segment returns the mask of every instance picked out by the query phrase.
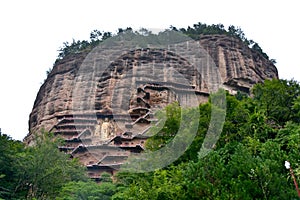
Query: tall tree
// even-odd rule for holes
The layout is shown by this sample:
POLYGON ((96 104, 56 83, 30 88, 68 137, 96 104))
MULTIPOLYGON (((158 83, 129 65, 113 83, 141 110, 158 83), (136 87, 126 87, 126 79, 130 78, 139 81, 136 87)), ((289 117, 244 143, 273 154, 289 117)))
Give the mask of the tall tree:
POLYGON ((86 180, 87 178, 85 173, 85 169, 79 164, 77 160, 71 159, 64 153, 59 151, 57 147, 58 147, 59 141, 51 137, 50 138, 46 132, 35 138, 35 146, 27 148, 25 153, 22 154, 17 162, 18 164, 18 168, 22 170, 19 171, 19 182, 15 192, 26 191, 27 198, 48 199, 52 199, 57 196, 59 192, 63 185, 70 181, 79 180, 86 180))
POLYGON ((24 150, 24 145, 19 141, 15 141, 7 135, 3 134, 0 132, 0 184, 0 198, 7 199, 12 199, 12 195, 14 192, 17 184, 18 178, 18 172, 23 169, 20 169, 17 163, 18 159, 18 154, 23 152, 24 150))
POLYGON ((295 112, 294 114, 293 108, 295 100, 299 97, 300 93, 300 85, 296 81, 292 80, 282 80, 274 79, 272 80, 267 80, 263 83, 257 84, 254 86, 252 91, 254 96, 255 101, 258 109, 265 113, 268 119, 280 125, 284 125, 288 121, 293 119, 295 112))

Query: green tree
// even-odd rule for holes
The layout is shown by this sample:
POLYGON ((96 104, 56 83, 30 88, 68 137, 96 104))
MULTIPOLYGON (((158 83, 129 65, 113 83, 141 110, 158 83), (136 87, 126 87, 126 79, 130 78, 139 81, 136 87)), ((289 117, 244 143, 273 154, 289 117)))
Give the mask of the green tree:
POLYGON ((69 182, 65 185, 64 185, 59 194, 56 198, 56 200, 75 200, 79 199, 96 200, 107 200, 111 199, 111 197, 116 191, 116 187, 113 183, 109 183, 105 182, 105 183, 98 184, 92 181, 82 182, 84 181, 79 181, 77 182, 69 182))
POLYGON ((293 120, 296 113, 294 111, 294 103, 299 96, 300 92, 300 86, 296 81, 292 80, 282 80, 274 79, 272 80, 267 80, 263 83, 257 84, 253 87, 252 92, 254 96, 254 99, 258 109, 262 112, 264 112, 270 123, 275 123, 282 126, 289 120, 293 120))
MULTIPOLYGON (((257 52, 263 56, 264 58, 269 59, 269 57, 262 49, 259 45, 258 43, 254 42, 253 47, 252 45, 252 50, 256 51, 257 52)), ((274 63, 272 60, 270 61, 273 63, 274 63)))
POLYGON ((142 199, 149 200, 158 200, 165 199, 163 200, 184 199, 185 197, 184 186, 182 170, 178 167, 171 166, 166 169, 158 170, 152 173, 146 173, 135 175, 128 175, 133 177, 131 184, 126 184, 122 185, 121 190, 113 196, 112 200, 121 200, 125 199, 138 200, 142 199))
POLYGON ((54 139, 53 137, 49 137, 47 133, 44 132, 40 135, 35 137, 35 145, 32 147, 27 147, 26 152, 21 154, 19 159, 17 162, 19 170, 19 179, 17 188, 17 192, 26 191, 26 198, 48 199, 52 199, 57 196, 60 190, 66 183, 70 181, 83 180, 87 179, 84 168, 79 164, 77 160, 71 159, 64 153, 59 151, 57 147, 58 147, 59 141, 54 139))
POLYGON ((105 40, 111 37, 112 37, 112 33, 110 32, 104 32, 102 38, 102 40, 105 40))
POLYGON ((245 102, 248 101, 248 97, 242 96, 235 96, 229 95, 227 92, 226 99, 226 117, 221 136, 218 142, 218 148, 222 147, 227 143, 231 142, 232 141, 242 141, 247 134, 243 134, 246 132, 241 131, 241 130, 245 123, 249 122, 250 113, 249 109, 246 107, 245 102))
POLYGON ((19 141, 15 141, 7 135, 3 134, 0 131, 0 184, 0 198, 7 199, 12 199, 14 195, 13 195, 17 186, 18 178, 18 172, 22 170, 23 169, 20 169, 17 163, 18 159, 18 154, 22 153, 24 150, 24 144, 19 141))
POLYGON ((92 42, 95 41, 99 41, 100 40, 102 35, 101 31, 97 30, 93 30, 90 34, 90 39, 92 42))
POLYGON ((234 142, 229 143, 225 147, 211 153, 203 159, 196 162, 189 163, 185 173, 187 192, 188 199, 291 199, 296 196, 294 189, 287 179, 283 163, 287 156, 281 149, 279 144, 269 140, 268 142, 259 144, 259 151, 254 155, 252 150, 245 145, 240 143, 234 142))
POLYGON ((154 134, 154 136, 147 140, 146 143, 146 148, 149 150, 153 151, 157 150, 172 140, 176 134, 178 130, 180 125, 181 115, 181 108, 177 101, 165 107, 164 111, 158 115, 163 124, 163 127, 153 127, 151 131, 151 135, 154 134))

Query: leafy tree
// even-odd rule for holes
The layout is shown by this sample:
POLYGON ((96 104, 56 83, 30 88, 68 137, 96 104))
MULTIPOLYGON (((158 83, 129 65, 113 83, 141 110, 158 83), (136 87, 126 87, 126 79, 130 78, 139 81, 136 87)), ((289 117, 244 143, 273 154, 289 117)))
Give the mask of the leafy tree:
MULTIPOLYGON (((269 56, 264 52, 263 52, 262 48, 258 45, 259 44, 255 42, 252 47, 252 49, 262 55, 264 58, 269 59, 269 56)), ((274 63, 274 59, 272 59, 271 62, 274 63)))
POLYGON ((102 38, 99 38, 103 35, 102 34, 99 30, 93 30, 90 34, 90 39, 92 42, 94 41, 98 41, 102 38))
POLYGON ((88 41, 84 40, 82 41, 73 39, 72 43, 66 42, 63 43, 63 48, 62 46, 59 50, 58 60, 62 59, 67 56, 76 54, 81 53, 81 52, 90 50, 89 47, 91 47, 90 43, 88 41))
POLYGON ((73 159, 69 159, 67 155, 61 152, 57 148, 59 141, 55 140, 46 133, 42 133, 41 135, 35 137, 35 146, 26 148, 26 151, 20 155, 20 158, 17 162, 18 166, 21 170, 19 172, 19 179, 16 191, 17 192, 25 191, 28 198, 47 199, 52 199, 57 196, 59 192, 63 185, 70 181, 83 180, 87 179, 84 168, 79 164, 77 160, 73 159))
POLYGON ((126 29, 118 28, 118 33, 116 34, 120 34, 124 32, 132 32, 133 31, 131 27, 127 27, 126 29))
POLYGON ((250 111, 247 109, 243 100, 247 101, 249 97, 241 96, 241 100, 238 100, 238 96, 232 96, 227 93, 226 98, 226 117, 222 132, 221 137, 218 142, 218 148, 223 147, 226 143, 230 143, 232 141, 242 141, 248 134, 249 133, 245 134, 245 132, 241 131, 243 127, 249 120, 250 115, 250 111))
POLYGON ((228 33, 233 36, 235 36, 239 38, 244 41, 246 39, 245 36, 244 32, 242 31, 240 27, 238 27, 236 28, 235 26, 231 25, 228 27, 228 33))
POLYGON ((102 38, 102 40, 105 40, 111 37, 112 37, 112 33, 110 32, 104 32, 102 38))
POLYGON ((141 28, 140 30, 139 28, 138 34, 140 34, 144 36, 148 36, 152 34, 153 33, 149 30, 145 28, 141 28))
POLYGON ((128 199, 137 200, 142 199, 155 200, 166 199, 164 200, 173 199, 184 199, 185 193, 183 189, 184 185, 183 179, 184 180, 182 172, 178 167, 169 167, 168 169, 158 170, 153 173, 149 173, 139 174, 133 182, 128 185, 122 185, 121 189, 118 193, 114 195, 112 199, 115 200, 128 199), (141 175, 141 177, 138 176, 141 175))
POLYGON ((13 194, 17 186, 18 176, 18 172, 22 170, 23 169, 20 169, 17 163, 18 159, 18 154, 23 152, 24 150, 24 146, 20 141, 16 141, 12 140, 9 136, 0 132, 0 186, 0 198, 7 199, 11 199, 13 198, 13 194))
POLYGON ((179 102, 175 102, 165 107, 165 113, 162 113, 166 119, 167 120, 163 120, 164 124, 163 127, 153 127, 152 131, 155 135, 151 138, 146 141, 146 148, 153 151, 157 150, 172 140, 176 134, 178 130, 180 125, 181 115, 181 108, 178 103, 179 102))
POLYGON ((257 104, 257 107, 260 111, 265 112, 266 117, 272 122, 280 125, 284 125, 288 121, 294 119, 295 114, 293 107, 295 102, 299 96, 300 92, 300 86, 296 81, 292 80, 288 81, 289 80, 282 80, 274 79, 272 80, 267 80, 263 83, 257 84, 253 87, 252 92, 254 96, 255 103, 257 104))
POLYGON ((223 148, 211 153, 203 159, 195 163, 189 163, 187 170, 185 171, 186 175, 187 191, 188 199, 271 199, 290 199, 294 197, 295 193, 293 187, 287 181, 283 166, 283 162, 286 156, 277 143, 272 142, 268 142, 260 145, 260 153, 254 156, 252 151, 244 145, 239 143, 232 143, 228 144, 223 148))
POLYGON ((116 186, 112 183, 104 183, 98 184, 92 181, 82 182, 84 181, 80 181, 76 182, 69 182, 65 185, 63 187, 61 191, 57 197, 56 196, 56 200, 73 200, 82 199, 101 200, 107 200, 111 199, 111 197, 116 191, 116 186))
POLYGON ((292 114, 292 121, 298 123, 300 123, 300 96, 296 97, 295 98, 295 99, 291 108, 292 114))

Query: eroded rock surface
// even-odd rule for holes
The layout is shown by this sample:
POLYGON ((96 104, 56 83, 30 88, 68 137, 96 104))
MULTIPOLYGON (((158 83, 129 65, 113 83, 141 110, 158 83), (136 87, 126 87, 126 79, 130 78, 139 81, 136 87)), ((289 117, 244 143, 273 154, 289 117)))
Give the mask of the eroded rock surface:
MULTIPOLYGON (((69 153, 74 157, 78 157, 88 168, 91 177, 99 178, 101 171, 114 172, 124 161, 130 153, 143 151, 144 143, 147 138, 144 134, 151 125, 155 125, 156 121, 154 113, 168 104, 178 100, 181 105, 197 106, 199 103, 207 101, 210 90, 209 82, 218 82, 224 88, 233 94, 239 91, 248 92, 255 83, 262 82, 266 79, 278 78, 277 68, 271 62, 245 45, 238 39, 222 35, 201 36, 201 40, 194 43, 184 43, 182 48, 189 49, 184 53, 176 52, 176 48, 164 49, 155 48, 133 49, 119 55, 106 66, 104 70, 98 70, 102 62, 97 56, 87 52, 69 56, 56 63, 48 77, 38 92, 29 121, 29 135, 24 139, 27 144, 31 143, 33 133, 38 132, 43 128, 63 137, 67 144, 59 148, 69 153), (210 57, 204 59, 189 55, 196 53, 188 50, 196 48, 199 44, 207 53, 210 57), (199 70, 195 66, 198 61, 209 67, 215 65, 220 74, 216 74, 208 68, 203 67, 199 70)), ((114 52, 105 52, 109 55, 114 52)))

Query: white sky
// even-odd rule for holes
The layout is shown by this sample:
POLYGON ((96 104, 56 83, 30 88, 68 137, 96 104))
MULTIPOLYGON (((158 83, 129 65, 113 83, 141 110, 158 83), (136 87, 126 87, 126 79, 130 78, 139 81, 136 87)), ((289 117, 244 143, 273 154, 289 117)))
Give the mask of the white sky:
POLYGON ((31 0, 0 1, 0 56, 1 60, 0 71, 0 127, 3 133, 9 134, 12 138, 21 140, 28 133, 28 119, 37 93, 41 84, 46 77, 46 70, 51 68, 58 54, 57 50, 66 41, 74 39, 89 39, 89 33, 95 29, 114 32, 119 28, 131 27, 135 29, 143 28, 158 28, 163 29, 168 28, 172 25, 179 28, 190 26, 198 22, 210 24, 222 23, 226 26, 233 25, 241 27, 247 38, 255 40, 270 57, 276 59, 280 78, 300 80, 300 73, 298 58, 298 47, 300 47, 300 33, 299 24, 300 14, 297 0, 274 1, 260 0, 245 1, 231 0, 186 0, 182 1, 152 0, 147 1, 137 0, 107 0, 103 1, 97 0, 86 0, 82 1, 60 0, 37 1, 31 0))

